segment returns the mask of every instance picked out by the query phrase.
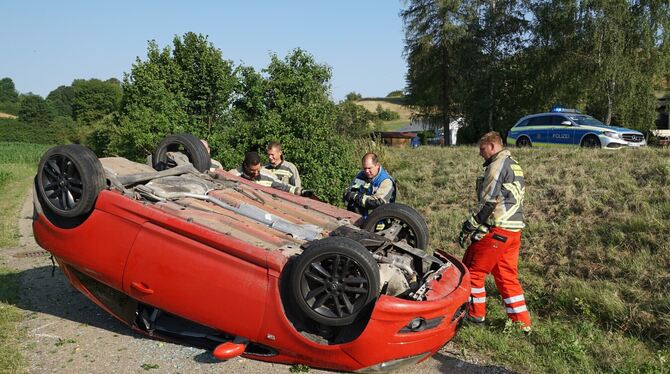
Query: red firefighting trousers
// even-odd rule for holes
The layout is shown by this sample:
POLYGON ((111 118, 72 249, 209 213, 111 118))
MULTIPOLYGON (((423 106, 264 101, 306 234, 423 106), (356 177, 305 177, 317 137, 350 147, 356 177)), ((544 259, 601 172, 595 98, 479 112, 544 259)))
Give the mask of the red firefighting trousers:
POLYGON ((523 291, 518 279, 518 258, 521 233, 493 227, 488 234, 480 240, 472 242, 464 254, 463 263, 469 268, 471 281, 470 316, 478 320, 483 320, 486 314, 486 302, 485 279, 488 274, 492 273, 499 292, 503 299, 508 317, 513 321, 522 323, 524 327, 531 325, 530 316, 526 306, 523 291))

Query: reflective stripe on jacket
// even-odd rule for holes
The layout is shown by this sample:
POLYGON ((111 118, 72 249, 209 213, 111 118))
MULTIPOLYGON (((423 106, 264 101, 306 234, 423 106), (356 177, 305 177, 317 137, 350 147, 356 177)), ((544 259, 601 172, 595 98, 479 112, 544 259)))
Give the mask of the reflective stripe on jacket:
POLYGON ((523 216, 523 202, 525 190, 525 182, 522 168, 511 156, 509 150, 502 150, 484 163, 485 170, 484 175, 477 180, 478 207, 475 216, 484 209, 485 205, 493 205, 493 210, 484 223, 492 227, 498 227, 509 230, 516 231, 524 229, 523 216))
POLYGON ((293 186, 283 183, 278 179, 272 173, 262 167, 258 176, 253 179, 244 172, 241 166, 236 169, 229 170, 229 172, 235 175, 254 182, 264 186, 270 187, 293 194, 300 195, 303 190, 299 187, 293 186))
POLYGON ((283 183, 297 187, 301 187, 301 182, 298 171, 295 165, 287 161, 282 161, 279 165, 275 166, 269 163, 263 167, 273 174, 278 179, 283 183))

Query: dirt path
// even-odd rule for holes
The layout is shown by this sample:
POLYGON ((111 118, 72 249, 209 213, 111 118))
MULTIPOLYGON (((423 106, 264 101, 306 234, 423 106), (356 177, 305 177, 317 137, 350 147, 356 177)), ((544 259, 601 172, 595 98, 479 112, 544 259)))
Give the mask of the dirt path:
MULTIPOLYGON (((135 333, 102 310, 70 286, 59 269, 53 269, 48 253, 37 246, 32 235, 32 197, 28 196, 19 215, 20 238, 18 247, 0 249, 0 259, 3 264, 20 271, 21 283, 19 307, 25 316, 20 326, 27 337, 20 343, 29 373, 211 373, 234 372, 257 373, 289 373, 290 366, 238 358, 223 362, 217 360, 207 351, 194 348, 156 341, 135 333)), ((458 357, 458 350, 450 343, 432 358, 418 366, 405 369, 398 373, 432 372, 487 373, 510 373, 501 367, 478 365, 476 360, 469 356, 467 362, 458 357)), ((328 373, 320 370, 311 369, 309 373, 328 373)))

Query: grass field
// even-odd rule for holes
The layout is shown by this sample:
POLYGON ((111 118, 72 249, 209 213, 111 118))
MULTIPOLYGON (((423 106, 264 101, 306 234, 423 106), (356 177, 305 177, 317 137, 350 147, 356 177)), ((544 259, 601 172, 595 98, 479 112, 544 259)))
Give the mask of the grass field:
MULTIPOLYGON (((523 372, 669 372, 670 348, 670 190, 670 149, 615 150, 549 149, 512 149, 515 158, 523 165, 526 181, 525 213, 528 226, 523 233, 520 261, 520 277, 534 324, 533 333, 527 337, 509 325, 492 279, 487 279, 488 309, 487 322, 484 326, 466 325, 455 340, 462 350, 488 356, 492 363, 523 372)), ((416 207, 426 216, 431 232, 431 247, 444 249, 461 257, 464 252, 456 243, 461 224, 475 203, 474 184, 483 163, 474 147, 421 147, 417 149, 386 149, 384 160, 387 167, 398 182, 400 201, 416 207)))
MULTIPOLYGON (((0 218, 0 249, 17 245, 18 238, 17 215, 32 181, 39 158, 48 146, 23 143, 14 143, 0 142, 0 197, 0 210, 3 214, 0 218)), ((12 373, 19 372, 24 365, 17 345, 22 333, 16 329, 16 324, 21 318, 19 310, 13 306, 17 303, 19 278, 15 270, 0 266, 0 373, 12 373)))

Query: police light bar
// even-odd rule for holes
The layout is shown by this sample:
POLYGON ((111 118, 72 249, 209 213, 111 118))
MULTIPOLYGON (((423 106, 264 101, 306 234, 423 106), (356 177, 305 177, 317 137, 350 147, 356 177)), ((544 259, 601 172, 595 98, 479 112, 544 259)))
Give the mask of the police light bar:
POLYGON ((581 114, 582 113, 578 110, 573 108, 566 108, 559 106, 555 106, 551 108, 550 112, 554 112, 573 113, 577 113, 581 114))

